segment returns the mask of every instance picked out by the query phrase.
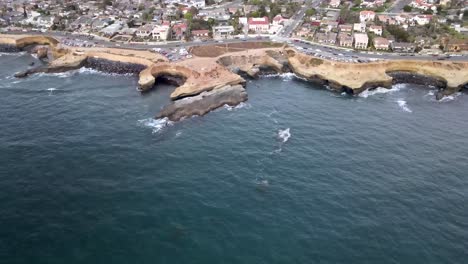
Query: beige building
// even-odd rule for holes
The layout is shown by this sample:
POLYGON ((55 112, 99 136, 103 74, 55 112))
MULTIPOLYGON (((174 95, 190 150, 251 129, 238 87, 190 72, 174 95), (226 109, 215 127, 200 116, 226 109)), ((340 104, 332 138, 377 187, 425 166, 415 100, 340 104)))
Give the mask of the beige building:
POLYGON ((368 45, 368 38, 367 34, 363 33, 355 33, 354 36, 354 47, 357 49, 367 49, 368 45))

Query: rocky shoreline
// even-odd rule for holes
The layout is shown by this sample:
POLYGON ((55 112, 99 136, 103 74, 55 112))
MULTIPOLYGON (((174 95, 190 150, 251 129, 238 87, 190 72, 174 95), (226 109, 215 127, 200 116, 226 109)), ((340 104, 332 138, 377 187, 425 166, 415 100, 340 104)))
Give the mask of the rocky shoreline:
POLYGON ((139 74, 139 87, 142 92, 150 91, 158 82, 167 82, 178 86, 171 95, 172 103, 164 107, 156 117, 177 121, 195 115, 203 115, 226 104, 232 107, 248 99, 245 89, 245 80, 240 74, 248 78, 257 78, 262 75, 290 72, 305 80, 326 85, 335 91, 356 95, 367 89, 373 89, 379 87, 391 88, 394 83, 410 83, 438 87, 437 99, 459 91, 468 84, 468 62, 410 61, 384 61, 356 64, 329 61, 304 54, 290 48, 267 48, 228 53, 214 58, 197 57, 183 61, 172 63, 167 62, 150 53, 139 55, 137 51, 132 51, 115 49, 97 50, 86 49, 76 50, 55 47, 59 41, 46 37, 29 37, 5 40, 0 37, 0 50, 19 51, 24 49, 50 59, 48 65, 29 69, 14 76, 25 77, 30 74, 41 72, 54 73, 78 69, 82 67, 87 67, 106 72, 122 74, 139 74))

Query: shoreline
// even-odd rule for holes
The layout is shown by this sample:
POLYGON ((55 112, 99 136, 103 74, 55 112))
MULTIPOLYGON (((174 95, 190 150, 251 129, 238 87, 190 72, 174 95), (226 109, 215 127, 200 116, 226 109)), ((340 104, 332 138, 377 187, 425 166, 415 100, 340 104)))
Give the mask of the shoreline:
POLYGON ((230 51, 227 43, 225 52, 215 57, 197 57, 170 63, 164 56, 150 51, 110 48, 77 48, 65 46, 52 37, 42 36, 0 35, 0 52, 16 52, 26 50, 32 53, 37 53, 39 58, 47 62, 46 65, 28 69, 14 75, 18 77, 25 77, 38 72, 57 73, 87 67, 106 72, 139 74, 138 86, 141 92, 151 91, 158 82, 168 81, 178 86, 170 96, 172 103, 163 108, 157 117, 175 121, 195 115, 203 115, 225 104, 233 106, 247 100, 247 94, 245 90, 246 80, 240 75, 255 78, 264 73, 292 73, 305 80, 327 85, 334 91, 356 95, 364 91, 382 87, 390 89, 393 84, 402 83, 411 83, 435 86, 439 89, 435 98, 439 100, 444 97, 460 91, 468 85, 468 62, 420 60, 386 60, 364 63, 348 63, 327 60, 302 53, 295 49, 285 46, 279 47, 241 48, 237 51, 230 51))

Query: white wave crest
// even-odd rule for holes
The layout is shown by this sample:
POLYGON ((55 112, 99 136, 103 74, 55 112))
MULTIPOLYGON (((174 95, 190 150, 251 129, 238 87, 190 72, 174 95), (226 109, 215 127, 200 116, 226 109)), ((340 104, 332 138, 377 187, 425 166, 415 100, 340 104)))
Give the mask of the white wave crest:
POLYGON ((163 130, 164 128, 173 124, 174 123, 167 118, 156 119, 152 118, 148 118, 146 119, 138 120, 138 123, 146 127, 152 128, 152 133, 157 133, 163 130))
POLYGON ((247 103, 243 102, 242 102, 237 105, 233 106, 230 106, 226 104, 225 103, 224 107, 226 110, 231 111, 244 108, 249 109, 251 108, 251 105, 247 103))
POLYGON ((283 141, 281 142, 283 143, 287 142, 290 137, 291 137, 290 128, 288 128, 283 130, 280 129, 278 132, 278 138, 283 141))
POLYGON ((358 95, 359 97, 366 98, 373 95, 378 94, 383 94, 390 93, 398 91, 407 87, 407 84, 395 84, 389 89, 390 88, 378 87, 376 88, 371 90, 367 89, 358 95))
POLYGON ((56 88, 48 88, 45 90, 50 91, 54 91, 58 89, 56 88))
POLYGON ((451 95, 445 96, 439 100, 437 101, 441 103, 453 101, 457 99, 458 97, 462 95, 462 93, 460 92, 456 92, 458 93, 455 93, 451 95))
POLYGON ((408 112, 410 112, 411 114, 412 111, 408 106, 406 101, 402 99, 398 99, 400 100, 397 100, 397 102, 400 108, 405 111, 408 112))
POLYGON ((97 70, 92 68, 83 67, 78 70, 79 75, 80 74, 96 74, 108 76, 131 76, 134 74, 130 73, 121 74, 115 73, 110 73, 97 70))

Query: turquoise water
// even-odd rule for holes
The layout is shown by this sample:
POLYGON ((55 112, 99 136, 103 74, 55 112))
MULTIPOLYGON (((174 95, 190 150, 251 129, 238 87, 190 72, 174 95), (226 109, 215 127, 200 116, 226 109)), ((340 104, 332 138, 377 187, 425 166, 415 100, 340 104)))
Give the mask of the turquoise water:
POLYGON ((162 123, 151 119, 167 101, 173 86, 160 86, 144 96, 135 90, 137 83, 135 76, 108 75, 84 69, 64 74, 39 74, 26 79, 13 79, 12 74, 27 67, 32 58, 27 55, 3 55, 0 59, 0 263, 464 263, 468 257, 468 146, 466 136, 468 129, 468 95, 460 94, 440 102, 433 101, 434 88, 399 84, 390 92, 378 91, 357 97, 336 94, 320 86, 296 80, 290 76, 264 78, 248 82, 249 101, 240 107, 219 109, 203 117, 196 117, 162 127, 162 123))

